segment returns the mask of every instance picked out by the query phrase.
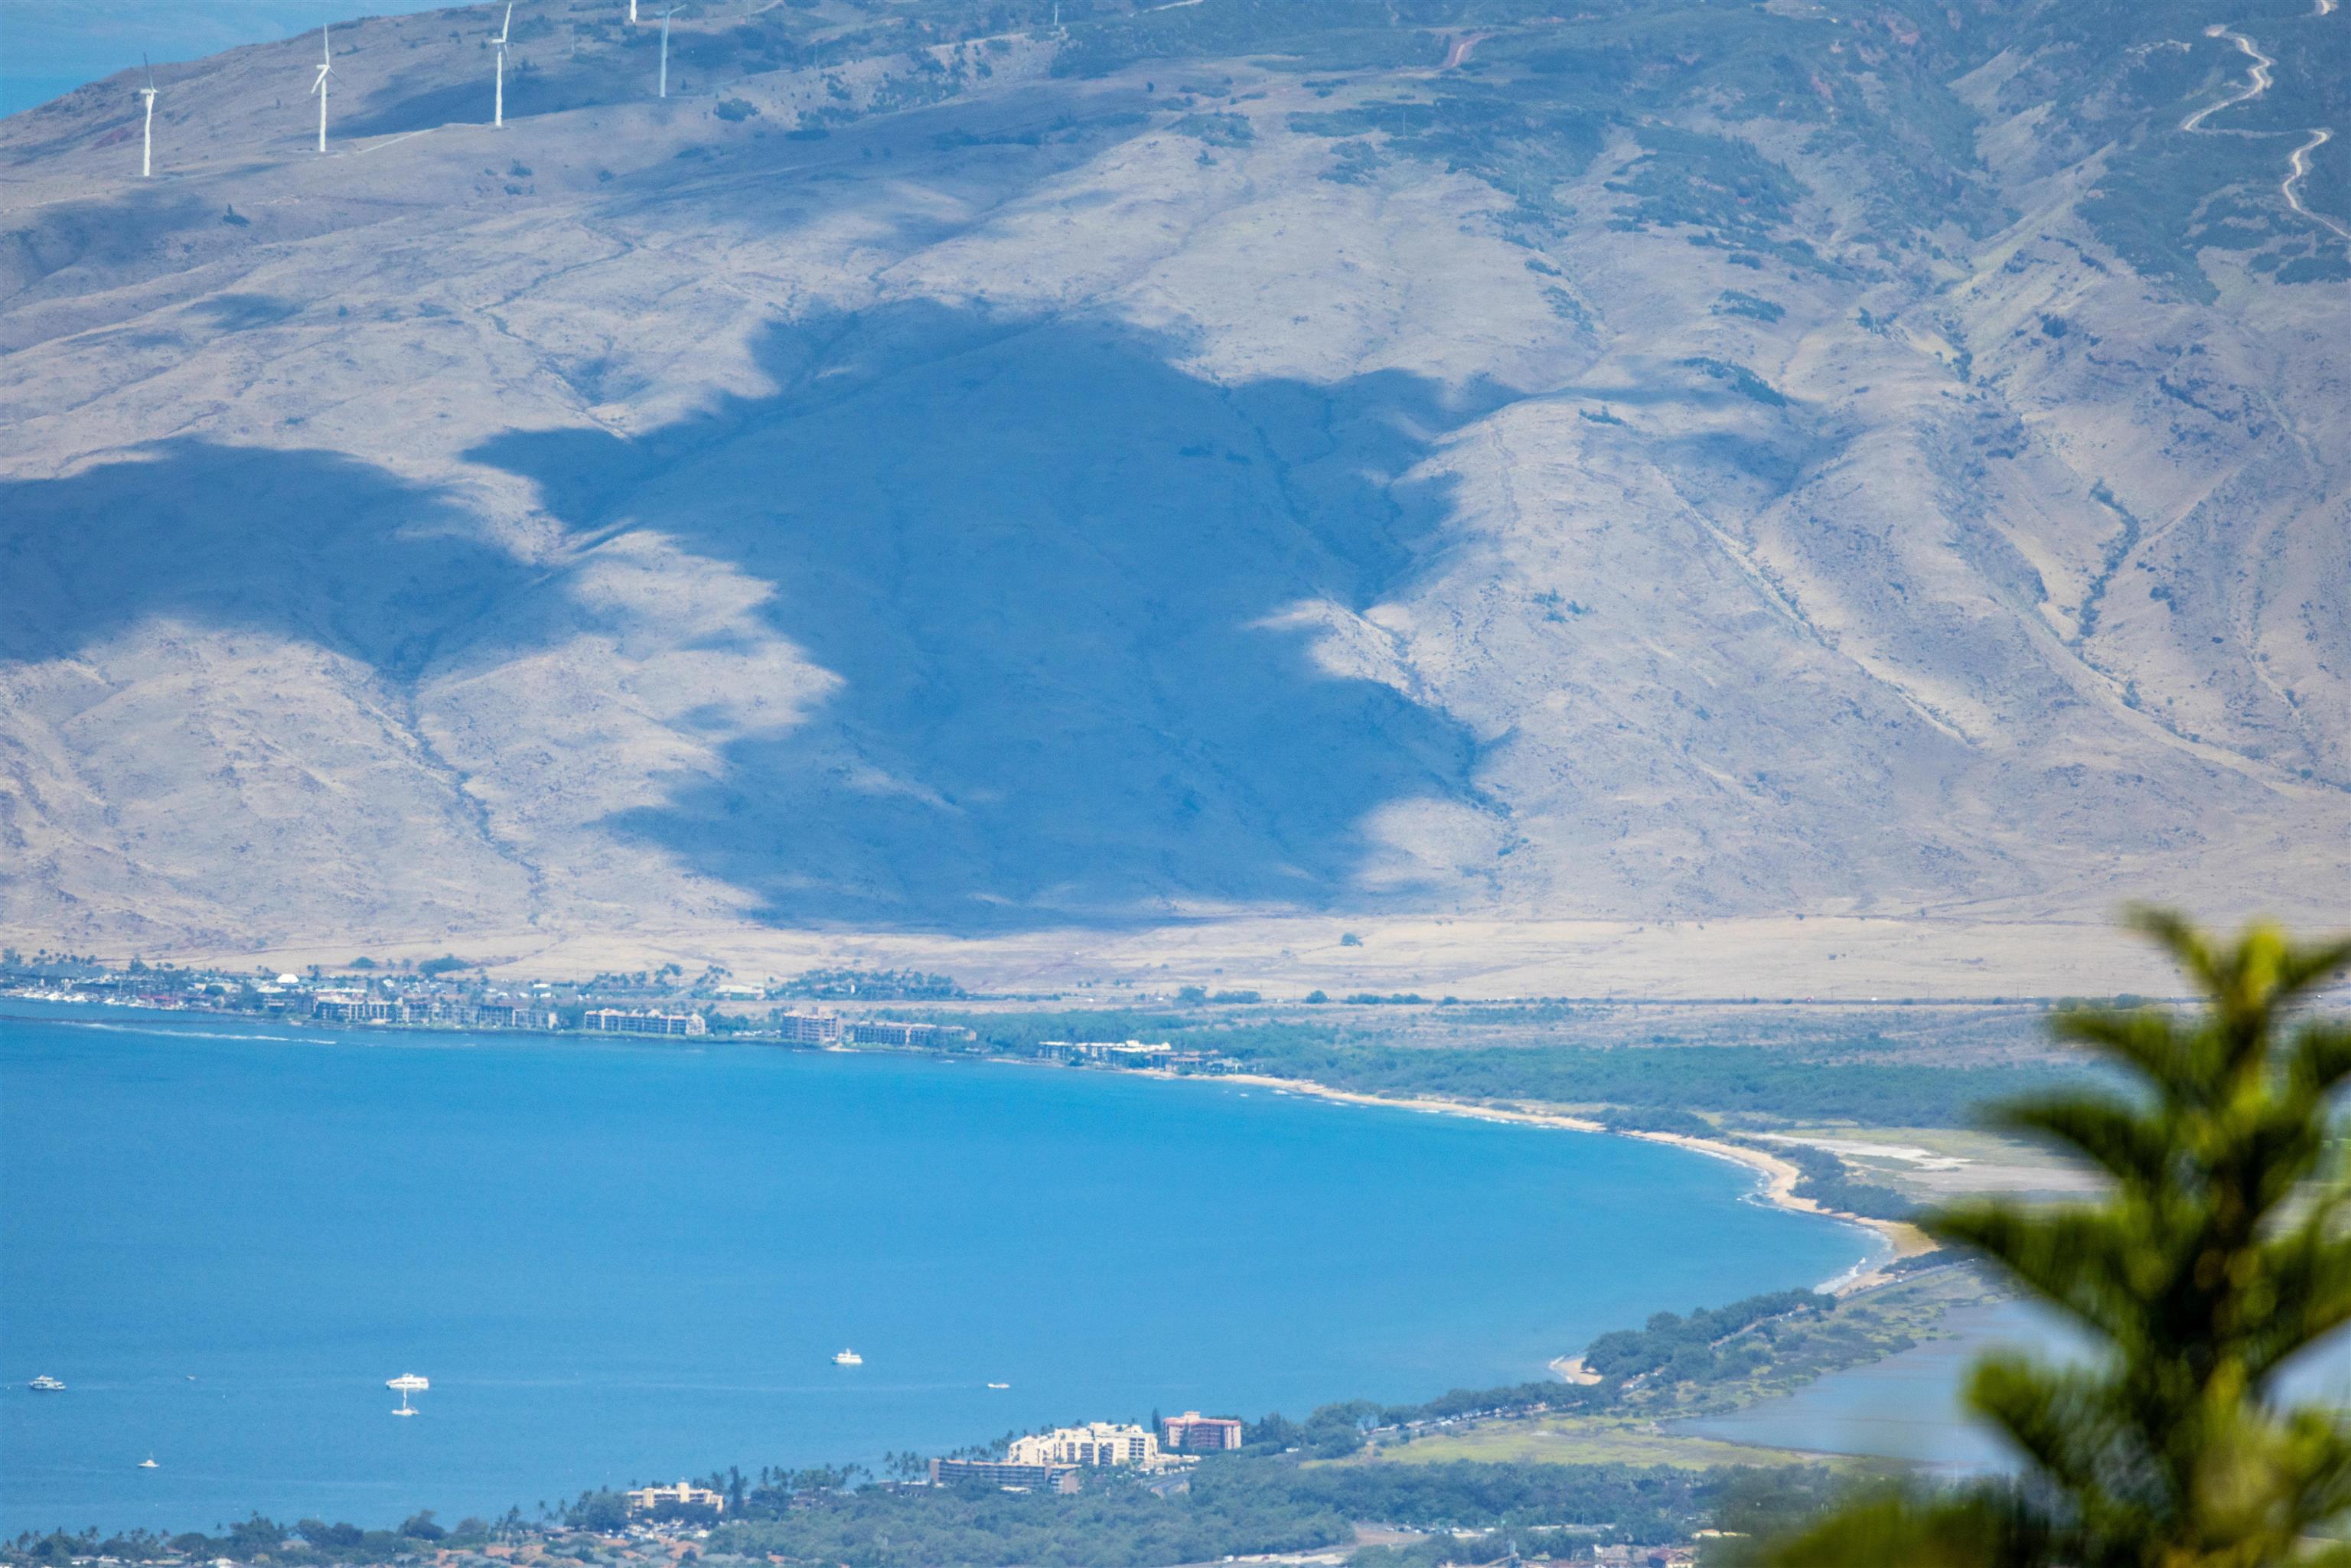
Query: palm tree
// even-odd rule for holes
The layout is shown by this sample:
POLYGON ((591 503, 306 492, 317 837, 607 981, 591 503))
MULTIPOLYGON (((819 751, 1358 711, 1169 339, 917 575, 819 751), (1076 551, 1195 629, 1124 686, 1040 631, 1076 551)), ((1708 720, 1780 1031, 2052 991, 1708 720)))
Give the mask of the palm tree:
POLYGON ((1899 1492, 1865 1497, 1764 1555, 1781 1568, 2265 1568, 2284 1563, 2351 1565, 2351 1546, 2316 1547, 2310 1532, 2351 1512, 2351 1425, 2343 1412, 2282 1403, 2277 1376, 2294 1354, 2351 1319, 2351 1170, 2329 1125, 2331 1098, 2351 1075, 2351 1027, 2291 1014, 2351 958, 2351 941, 2305 946, 2262 924, 2222 947, 2171 913, 2137 911, 2131 923, 2164 946, 2205 998, 2202 1011, 2184 1018, 2155 1008, 2091 1009, 2059 1016, 2057 1033, 2087 1048, 2106 1070, 2095 1085, 2052 1092, 1997 1111, 1992 1124, 2057 1144, 2092 1163, 2110 1183, 2103 1201, 2049 1209, 1995 1198, 1952 1207, 1926 1221, 1938 1238, 1978 1254, 2087 1332, 2103 1353, 2093 1364, 2058 1367, 2011 1354, 1990 1356, 1972 1370, 1967 1400, 2020 1449, 2028 1466, 2021 1479, 1931 1498, 1899 1492))

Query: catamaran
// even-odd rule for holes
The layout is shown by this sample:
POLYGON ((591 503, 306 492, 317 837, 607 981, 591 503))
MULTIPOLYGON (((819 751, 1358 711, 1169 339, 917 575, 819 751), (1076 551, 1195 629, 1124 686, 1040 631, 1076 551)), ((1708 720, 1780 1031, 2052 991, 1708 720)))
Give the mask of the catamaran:
POLYGON ((422 1392, 430 1388, 429 1379, 415 1374, 405 1374, 387 1381, 386 1386, 402 1393, 402 1405, 392 1412, 395 1416, 411 1416, 419 1413, 410 1405, 408 1396, 411 1392, 422 1392))

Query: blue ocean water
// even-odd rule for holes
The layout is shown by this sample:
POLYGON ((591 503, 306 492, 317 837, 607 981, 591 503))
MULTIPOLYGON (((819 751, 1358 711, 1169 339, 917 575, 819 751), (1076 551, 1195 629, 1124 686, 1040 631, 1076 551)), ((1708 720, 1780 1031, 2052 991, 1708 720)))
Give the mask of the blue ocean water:
POLYGON ((1651 1314, 1827 1279, 1868 1252, 1864 1234, 1747 1202, 1750 1176, 1719 1161, 1633 1141, 1343 1105, 1221 1083, 720 1044, 601 1044, 476 1036, 310 1031, 146 1013, 0 1019, 0 1526, 211 1527, 252 1511, 384 1524, 429 1505, 449 1519, 558 1500, 594 1485, 951 1448, 1051 1420, 1145 1417, 1155 1407, 1250 1415, 1358 1396, 1394 1400, 1543 1375, 1546 1360, 1651 1314), (433 1380, 416 1419, 395 1419, 385 1379, 412 1371, 433 1380), (28 1392, 37 1373, 66 1380, 65 1394, 28 1392))
POLYGON ((0 116, 22 112, 91 81, 140 68, 142 56, 156 66, 201 57, 242 45, 275 40, 357 15, 385 16, 437 8, 447 0, 78 0, 60 5, 43 0, 0 0, 0 116))

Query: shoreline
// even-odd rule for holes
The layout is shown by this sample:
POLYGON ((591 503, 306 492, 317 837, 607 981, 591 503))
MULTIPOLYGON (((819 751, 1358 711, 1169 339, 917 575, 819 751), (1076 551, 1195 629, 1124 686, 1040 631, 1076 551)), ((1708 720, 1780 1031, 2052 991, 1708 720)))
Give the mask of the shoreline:
MULTIPOLYGON (((1245 1084, 1339 1103, 1631 1138, 1676 1147, 1741 1166, 1758 1176, 1755 1197, 1773 1207, 1837 1221, 1872 1233, 1888 1248, 1884 1260, 1858 1264, 1816 1289, 1842 1299, 1889 1281, 1886 1263, 1937 1250, 1936 1244, 1915 1226, 1904 1221, 1877 1219, 1833 1209, 1793 1191, 1802 1174, 1792 1163, 1761 1149, 1688 1134, 1610 1127, 1593 1119, 1560 1113, 1492 1107, 1436 1096, 1391 1096, 1343 1090, 1309 1080, 1280 1078, 1257 1073, 1217 1074, 1214 1082, 1245 1084)), ((1562 1357, 1549 1364, 1567 1381, 1598 1380, 1583 1371, 1580 1357, 1562 1357)), ((1148 1069, 1144 1075, 1174 1079, 1177 1074, 1148 1069)))
MULTIPOLYGON (((1687 1134, 1610 1126, 1596 1117, 1523 1105, 1489 1105, 1431 1094, 1388 1094, 1346 1090, 1316 1081, 1256 1072, 1191 1074, 1163 1069, 1110 1069, 1133 1077, 1226 1083, 1343 1104, 1409 1111, 1498 1124, 1625 1136, 1676 1147, 1741 1166, 1755 1178, 1752 1192, 1760 1201, 1786 1212, 1808 1214, 1868 1232, 1883 1247, 1814 1289, 1842 1301, 1899 1279, 1886 1271, 1888 1262, 1938 1249, 1925 1235, 1907 1223, 1865 1218, 1828 1207, 1793 1191, 1803 1174, 1793 1163, 1768 1150, 1687 1134)), ((1055 1068, 1066 1071, 1105 1071, 1057 1061, 998 1055, 980 1057, 933 1049, 841 1045, 829 1048, 723 1035, 695 1040, 686 1049, 700 1051, 720 1044, 878 1057, 912 1056, 935 1062, 1055 1068)), ((643 1044, 639 1039, 549 1034, 529 1030, 475 1030, 423 1025, 322 1030, 313 1019, 254 1019, 294 1036, 322 1033, 339 1044, 350 1035, 448 1034, 584 1044, 643 1044)), ((192 1012, 200 1017, 234 1020, 243 1016, 204 1009, 153 1009, 68 1003, 67 1017, 34 1011, 12 1016, 67 1023, 96 1012, 192 1012)), ((1544 1363, 1547 1371, 1565 1385, 1598 1385, 1606 1380, 1585 1366, 1581 1354, 1556 1355, 1544 1363)))
MULTIPOLYGON (((1242 1084, 1343 1103, 1636 1139, 1672 1146, 1743 1166, 1758 1176, 1755 1197, 1771 1207, 1840 1222, 1873 1233, 1888 1249, 1885 1259, 1859 1263, 1815 1288, 1841 1299, 1887 1282, 1885 1263, 1937 1250, 1935 1243, 1910 1223, 1873 1218, 1837 1210, 1793 1192, 1802 1174, 1792 1163, 1761 1148, 1682 1134, 1615 1127, 1584 1116, 1483 1105, 1434 1095, 1395 1096, 1345 1090, 1314 1081, 1249 1072, 1207 1074, 1207 1081, 1242 1084)), ((939 1061, 959 1060, 954 1053, 914 1048, 802 1043, 753 1036, 716 1035, 695 1039, 695 1045, 727 1043, 860 1054, 914 1054, 939 1061)), ((592 1042, 631 1042, 676 1037, 600 1036, 517 1027, 482 1030, 449 1023, 386 1026, 392 1032, 476 1034, 592 1042)), ((203 1009, 155 1009, 125 1002, 93 1002, 81 998, 26 998, 72 1006, 238 1019, 247 1016, 203 1009)), ((252 1019, 308 1031, 319 1027, 314 1019, 285 1017, 252 1019)), ((1118 1069, 1137 1077, 1174 1081, 1190 1076, 1161 1069, 1118 1069)), ((997 1064, 1069 1068, 1065 1062, 996 1057, 997 1064)), ((1580 1358, 1561 1358, 1550 1364, 1564 1377, 1581 1372, 1580 1358)))

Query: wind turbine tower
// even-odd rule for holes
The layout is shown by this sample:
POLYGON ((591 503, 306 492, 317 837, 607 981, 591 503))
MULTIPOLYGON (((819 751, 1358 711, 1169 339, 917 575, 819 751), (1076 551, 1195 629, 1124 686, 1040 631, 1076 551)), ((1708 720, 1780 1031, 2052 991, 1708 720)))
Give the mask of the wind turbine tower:
POLYGON ((328 28, 322 25, 322 58, 311 92, 319 99, 318 152, 322 154, 327 151, 328 80, 331 71, 330 44, 328 28))
POLYGON ((507 6, 501 32, 495 41, 496 48, 496 74, 494 115, 494 127, 503 127, 503 79, 504 61, 511 24, 512 5, 510 2, 507 6))
POLYGON ((629 0, 629 21, 632 26, 638 22, 638 0, 629 0))
POLYGON ((674 4, 664 11, 661 42, 660 72, 658 96, 663 99, 666 98, 667 55, 671 18, 677 7, 674 4))
POLYGON ((152 177, 152 126, 154 103, 157 93, 151 66, 142 53, 142 62, 146 74, 146 85, 138 90, 144 102, 144 118, 142 152, 142 178, 152 177))

